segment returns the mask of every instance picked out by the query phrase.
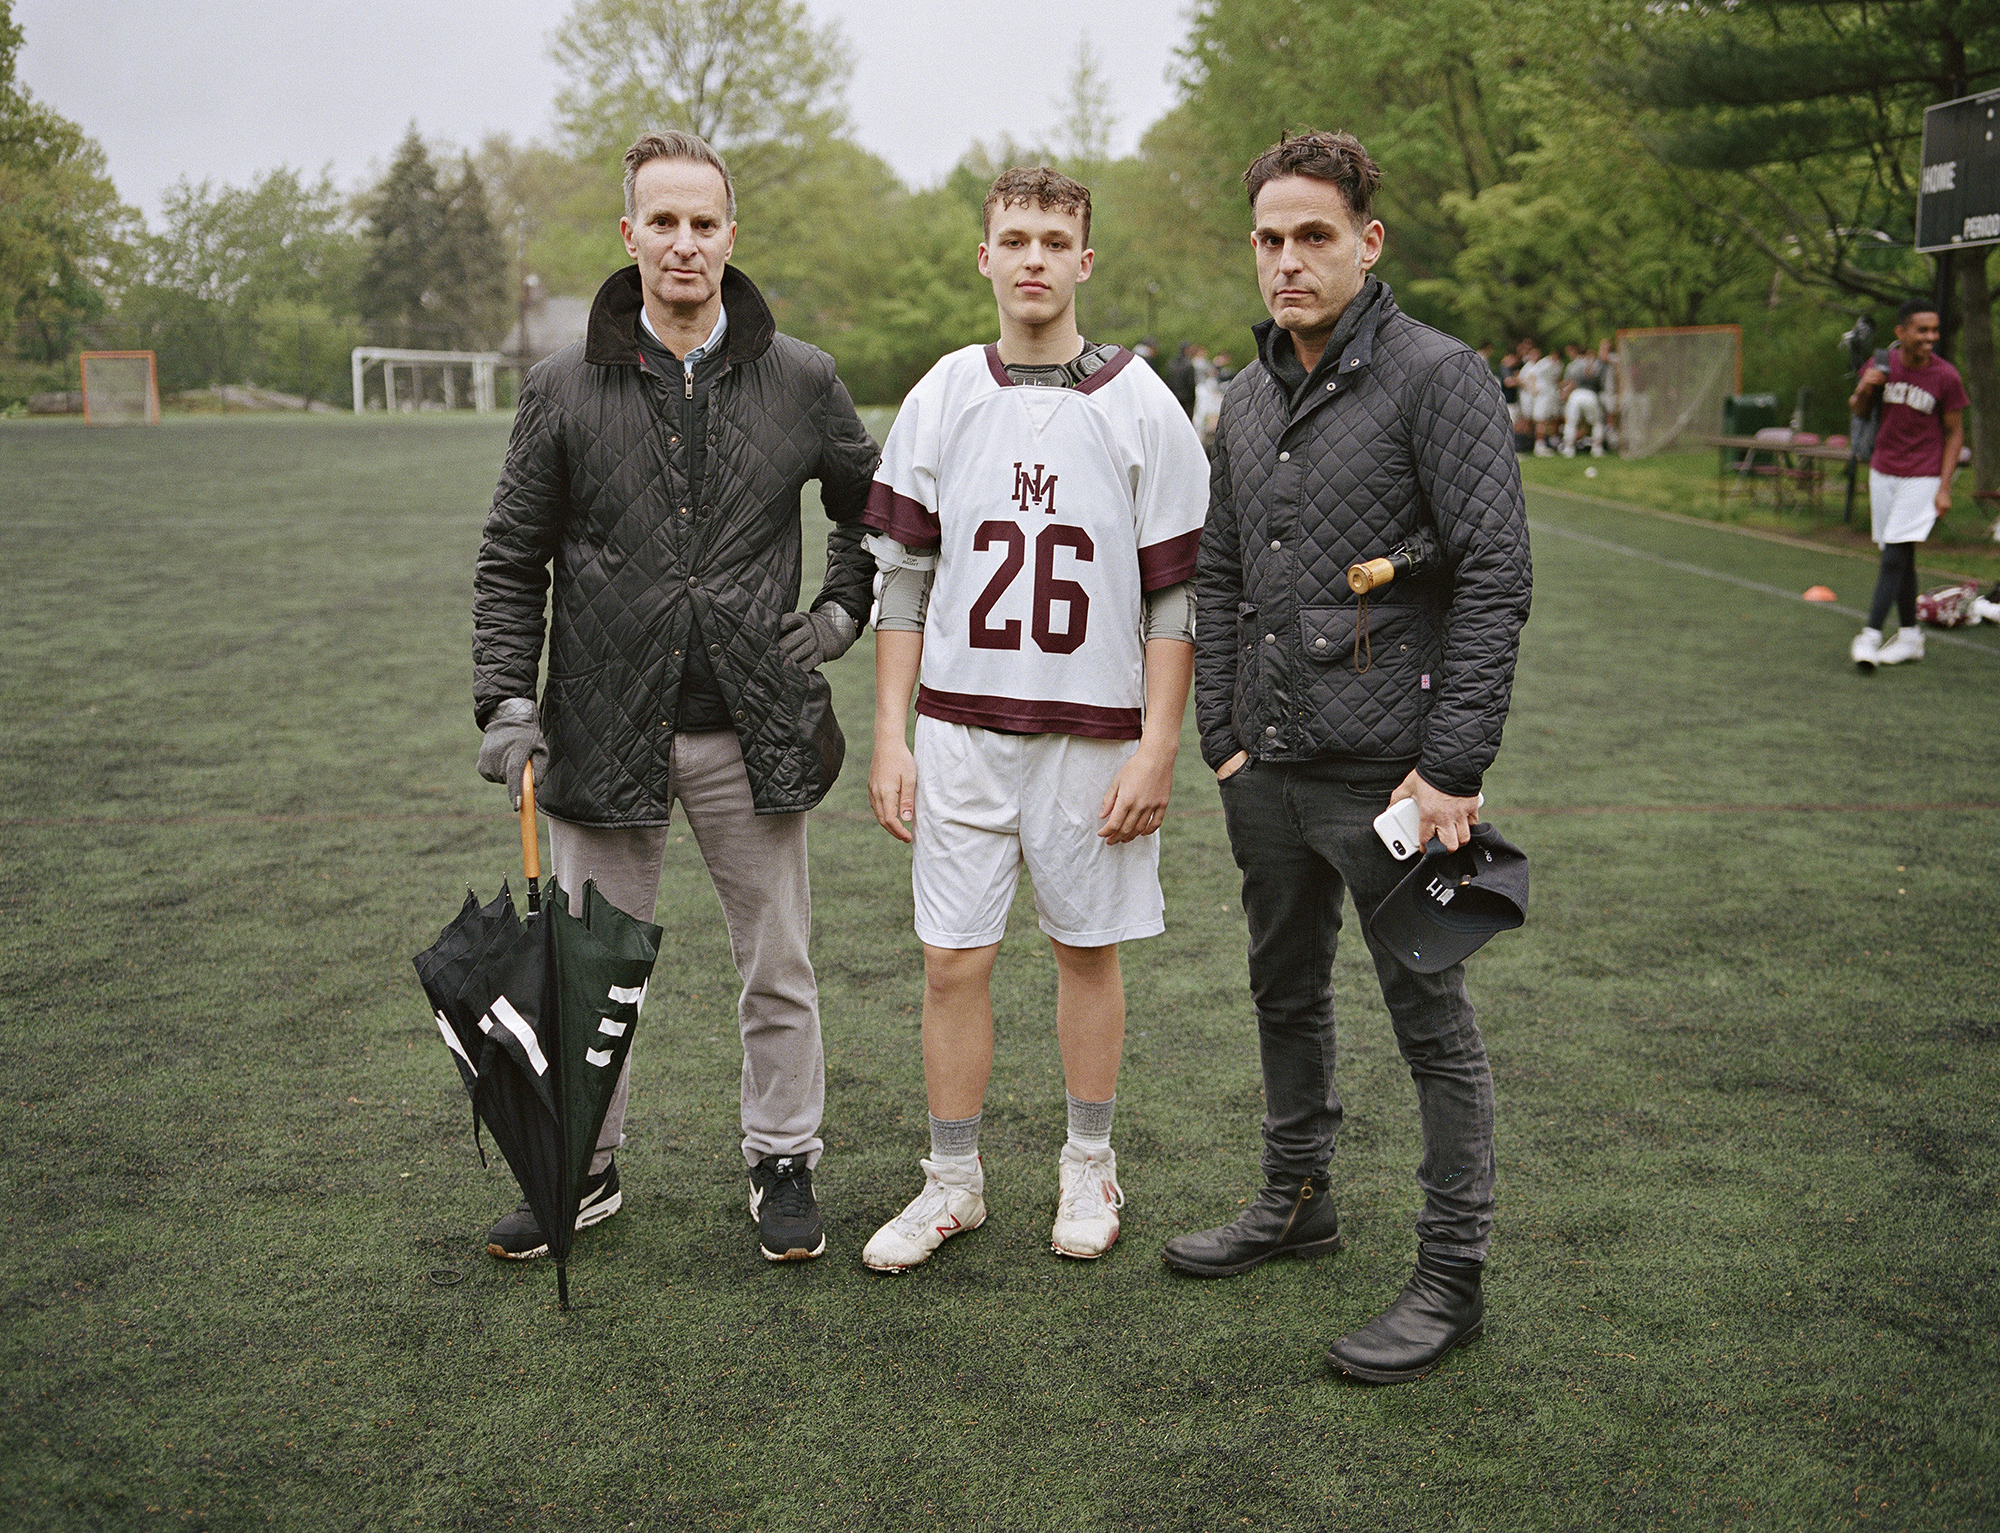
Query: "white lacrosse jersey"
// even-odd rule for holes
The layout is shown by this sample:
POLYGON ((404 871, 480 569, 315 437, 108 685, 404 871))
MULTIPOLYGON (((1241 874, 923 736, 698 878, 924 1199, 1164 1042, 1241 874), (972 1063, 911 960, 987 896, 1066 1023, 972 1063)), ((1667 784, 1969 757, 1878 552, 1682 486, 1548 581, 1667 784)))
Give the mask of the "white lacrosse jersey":
POLYGON ((1184 409, 1150 368, 1126 349, 1074 387, 1021 386, 1008 377, 994 345, 968 347, 941 358, 907 397, 889 433, 864 518, 868 525, 916 553, 936 552, 937 564, 925 626, 917 712, 944 721, 1024 733, 1059 733, 1105 739, 1137 739, 1142 731, 1144 696, 1143 594, 1191 579, 1207 501, 1208 460, 1184 409))

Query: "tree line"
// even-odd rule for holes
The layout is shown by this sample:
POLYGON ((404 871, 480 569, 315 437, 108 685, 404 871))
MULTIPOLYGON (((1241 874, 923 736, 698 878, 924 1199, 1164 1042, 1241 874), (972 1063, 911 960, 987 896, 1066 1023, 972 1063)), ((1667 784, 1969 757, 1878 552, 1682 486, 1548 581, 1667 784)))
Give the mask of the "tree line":
MULTIPOLYGON (((1241 167, 1283 131, 1342 126, 1358 134, 1385 168, 1379 211, 1390 233, 1380 272, 1412 313, 1471 340, 1591 341, 1623 326, 1741 323, 1747 384, 1791 396, 1804 387, 1815 425, 1839 424, 1849 383, 1837 337, 1863 312, 1885 331, 1896 303, 1935 290, 1933 263, 1912 253, 1921 113, 1935 101, 2000 85, 2000 8, 1978 0, 1676 0, 1431 0, 1200 0, 1179 61, 1179 100, 1126 157, 1112 157, 1108 90, 1086 43, 1050 100, 1023 104, 1049 124, 1039 135, 972 146, 938 186, 912 189, 855 140, 846 102, 853 50, 837 25, 816 23, 801 0, 578 0, 551 48, 565 77, 549 142, 494 138, 465 151, 407 136, 382 180, 351 194, 283 167, 240 189, 182 182, 168 194, 159 232, 119 204, 96 146, 13 84, 20 32, 0 0, 0 300, 12 299, 16 361, 60 361, 93 324, 153 336, 189 377, 345 392, 345 349, 359 340, 468 349, 500 342, 530 274, 544 293, 586 296, 626 257, 616 235, 622 149, 644 127, 699 131, 731 160, 743 216, 736 260, 767 291, 782 327, 833 352, 858 399, 893 403, 939 352, 990 331, 990 298, 971 267, 984 188, 996 168, 1033 159, 1057 164, 1093 186, 1098 267, 1080 302, 1085 333, 1102 340, 1192 341, 1242 357, 1261 309, 1251 278, 1241 167)), ((1959 254, 1946 342, 1973 390, 1982 487, 2000 480, 2000 384, 1995 381, 1987 251, 1959 254)))

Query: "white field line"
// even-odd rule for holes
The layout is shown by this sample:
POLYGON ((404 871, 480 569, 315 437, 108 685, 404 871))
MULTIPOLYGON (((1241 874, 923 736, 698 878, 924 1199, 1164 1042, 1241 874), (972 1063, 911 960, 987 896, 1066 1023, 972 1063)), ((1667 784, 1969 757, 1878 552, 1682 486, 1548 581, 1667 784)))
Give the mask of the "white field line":
MULTIPOLYGON (((1799 594, 1773 585, 1632 547, 1530 517, 1528 524, 1532 535, 1551 535, 1582 543, 1606 551, 1673 569, 1677 571, 1723 582, 1818 610, 1843 615, 1852 620, 1866 622, 1866 612, 1837 603, 1808 602, 1799 594)), ((1936 629, 1926 631, 1927 642, 1947 644, 1985 655, 2000 660, 2000 647, 1968 639, 1936 629)))
MULTIPOLYGON (((1878 554, 1870 551, 1845 548, 1763 529, 1710 520, 1691 515, 1552 486, 1526 485, 1525 489, 1529 495, 1542 494, 1714 532, 1720 532, 1811 552, 1864 561, 1872 565, 1878 563, 1878 554)), ((1962 573, 1920 563, 1918 573, 1935 579, 1961 581, 1976 578, 1962 573)))

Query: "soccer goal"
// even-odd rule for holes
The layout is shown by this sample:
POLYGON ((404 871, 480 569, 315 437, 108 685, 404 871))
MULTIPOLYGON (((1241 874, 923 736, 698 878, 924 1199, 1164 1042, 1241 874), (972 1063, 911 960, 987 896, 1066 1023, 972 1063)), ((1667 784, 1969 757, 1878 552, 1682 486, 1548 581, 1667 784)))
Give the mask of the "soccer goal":
POLYGON ((1620 455, 1645 458, 1691 435, 1712 435, 1721 431, 1725 398, 1741 391, 1741 330, 1735 325, 1624 329, 1616 331, 1616 397, 1620 455))
POLYGON ((85 422, 92 425, 159 424, 160 412, 155 353, 149 350, 83 352, 80 357, 85 422))
POLYGON ((371 399, 390 412, 439 409, 491 412, 496 408, 496 371, 512 364, 498 352, 433 351, 359 346, 351 351, 353 407, 358 415, 370 406, 371 399), (379 389, 369 389, 370 378, 379 379, 379 389))

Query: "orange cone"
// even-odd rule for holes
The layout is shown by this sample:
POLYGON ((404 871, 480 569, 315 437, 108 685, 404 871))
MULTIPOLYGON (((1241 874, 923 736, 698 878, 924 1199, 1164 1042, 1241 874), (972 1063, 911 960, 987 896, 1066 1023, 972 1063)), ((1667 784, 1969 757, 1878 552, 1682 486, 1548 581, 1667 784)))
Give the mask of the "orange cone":
POLYGON ((1808 588, 1803 594, 1803 599, 1807 601, 1829 603, 1837 601, 1837 595, 1832 589, 1824 585, 1815 585, 1808 588))

